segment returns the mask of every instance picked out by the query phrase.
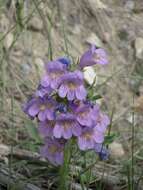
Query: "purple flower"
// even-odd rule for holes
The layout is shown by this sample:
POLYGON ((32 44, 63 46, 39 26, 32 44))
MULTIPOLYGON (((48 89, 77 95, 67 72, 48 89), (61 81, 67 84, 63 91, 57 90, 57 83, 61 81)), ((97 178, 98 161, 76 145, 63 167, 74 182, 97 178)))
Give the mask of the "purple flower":
POLYGON ((22 105, 22 109, 26 115, 27 114, 31 119, 34 119, 34 116, 31 116, 29 113, 29 108, 34 104, 37 102, 37 98, 33 97, 31 98, 27 101, 28 102, 22 105))
POLYGON ((59 138, 63 137, 64 139, 68 139, 72 137, 72 135, 77 136, 79 136, 81 133, 81 127, 76 120, 75 116, 69 113, 65 114, 62 113, 57 116, 56 123, 53 131, 53 135, 57 138, 59 138))
POLYGON ((56 103, 52 98, 48 98, 46 97, 42 98, 38 97, 40 98, 34 98, 28 102, 25 106, 25 111, 29 116, 33 118, 37 116, 40 121, 45 121, 47 119, 52 120, 54 119, 54 115, 56 103))
POLYGON ((67 96, 67 99, 70 100, 74 100, 76 98, 80 100, 82 100, 86 98, 87 93, 84 87, 83 82, 83 73, 79 71, 73 71, 75 72, 70 72, 64 75, 61 80, 61 84, 58 91, 59 96, 63 98, 67 96))
POLYGON ((60 142, 62 141, 55 139, 51 139, 49 138, 45 140, 45 144, 41 149, 41 153, 42 157, 44 157, 48 159, 52 164, 57 165, 61 165, 63 164, 63 160, 64 154, 63 152, 64 148, 64 144, 60 142))
POLYGON ((66 65, 66 66, 70 65, 71 62, 69 58, 67 57, 62 57, 57 60, 58 61, 62 62, 61 63, 66 65))
POLYGON ((90 128, 92 129, 85 127, 82 132, 82 133, 78 138, 78 145, 81 150, 95 149, 94 148, 96 143, 103 143, 104 139, 104 134, 96 130, 94 129, 96 128, 90 128))
POLYGON ((105 132, 107 127, 110 123, 110 121, 109 117, 105 114, 103 114, 100 110, 99 115, 98 113, 95 119, 96 124, 95 127, 97 131, 101 132, 105 132))
POLYGON ((45 97, 43 96, 48 95, 52 92, 52 88, 50 86, 46 87, 44 87, 40 84, 37 89, 35 95, 38 97, 45 97))
POLYGON ((101 160, 107 160, 109 156, 109 152, 105 146, 102 145, 104 144, 95 144, 95 151, 99 156, 101 160))
POLYGON ((46 75, 42 78, 41 83, 42 86, 45 87, 49 87, 49 86, 53 89, 57 89, 60 83, 60 79, 62 75, 66 73, 66 69, 67 69, 66 65, 65 65, 59 61, 52 61, 50 62, 45 65, 46 71, 46 75))
POLYGON ((49 137, 53 136, 53 129, 55 125, 55 121, 51 120, 47 120, 42 122, 41 123, 40 121, 38 130, 40 134, 44 137, 49 137))
POLYGON ((104 49, 100 48, 96 48, 95 44, 94 46, 93 44, 90 49, 83 54, 80 60, 80 64, 79 62, 80 69, 81 68, 88 66, 91 66, 96 64, 100 64, 103 65, 108 64, 107 54, 106 53, 104 49))
POLYGON ((56 108, 56 111, 63 113, 66 113, 67 111, 67 105, 63 104, 64 103, 59 103, 56 108))
POLYGON ((93 125, 93 118, 92 120, 93 116, 93 112, 90 105, 86 104, 87 105, 82 104, 84 105, 79 106, 75 111, 76 118, 79 123, 84 126, 92 127, 93 125))

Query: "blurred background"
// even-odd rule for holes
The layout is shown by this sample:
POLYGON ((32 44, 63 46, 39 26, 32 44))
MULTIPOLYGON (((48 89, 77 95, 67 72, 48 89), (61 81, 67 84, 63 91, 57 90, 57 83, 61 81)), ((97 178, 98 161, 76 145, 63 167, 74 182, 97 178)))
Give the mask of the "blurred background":
MULTIPOLYGON (((110 63, 106 66, 95 66, 94 70, 97 76, 96 89, 95 93, 101 94, 103 98, 99 101, 102 104, 103 110, 107 112, 112 120, 111 132, 111 144, 109 145, 110 157, 107 163, 103 162, 95 164, 93 168, 97 182, 102 181, 101 189, 116 190, 127 189, 131 190, 135 189, 139 190, 143 190, 143 86, 143 0, 0 0, 0 167, 0 189, 6 189, 7 181, 9 185, 7 189, 14 183, 6 179, 9 175, 9 173, 17 179, 24 179, 25 183, 30 183, 29 190, 38 188, 43 189, 54 189, 54 185, 56 177, 46 171, 44 163, 38 159, 38 136, 35 129, 36 123, 29 121, 21 109, 22 104, 27 100, 34 91, 43 72, 44 64, 48 60, 67 55, 75 62, 79 59, 83 52, 93 43, 100 47, 105 48, 108 53, 110 63), (133 187, 129 184, 133 177, 135 182, 133 187)), ((95 189, 95 180, 91 185, 90 189, 95 189)), ((73 189, 80 189, 78 182, 73 189)), ((21 185, 18 190, 22 189, 21 185)))

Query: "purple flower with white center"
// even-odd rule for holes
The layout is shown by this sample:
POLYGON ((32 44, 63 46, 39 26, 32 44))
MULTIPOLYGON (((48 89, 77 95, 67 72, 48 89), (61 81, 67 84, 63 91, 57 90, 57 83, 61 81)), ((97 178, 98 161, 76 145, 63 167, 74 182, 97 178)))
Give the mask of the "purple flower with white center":
POLYGON ((104 134, 94 129, 96 128, 90 129, 86 127, 85 127, 82 132, 82 133, 78 138, 78 145, 81 150, 85 150, 94 149, 96 143, 103 143, 104 139, 104 134))
POLYGON ((37 89, 35 95, 38 97, 45 97, 43 96, 48 95, 53 91, 51 87, 50 86, 44 87, 40 84, 37 89))
POLYGON ((64 113, 60 114, 59 114, 56 119, 56 122, 53 132, 54 137, 59 138, 63 137, 65 139, 69 139, 73 136, 79 136, 81 133, 81 127, 76 120, 75 116, 69 113, 64 114, 64 113))
POLYGON ((40 98, 35 98, 35 99, 30 101, 29 103, 28 101, 26 108, 27 106, 26 112, 29 116, 34 118, 34 117, 38 116, 38 119, 41 121, 45 121, 47 119, 52 120, 54 119, 54 115, 56 103, 52 98, 48 98, 46 97, 42 98, 38 97, 40 98))
POLYGON ((44 157, 48 159, 53 165, 62 165, 63 163, 63 159, 64 155, 63 150, 64 152, 64 145, 65 144, 61 143, 61 141, 57 139, 51 139, 49 138, 45 140, 45 144, 41 149, 41 153, 42 157, 44 157))
POLYGON ((57 60, 58 61, 62 62, 60 63, 67 65, 65 66, 69 66, 71 63, 70 59, 67 57, 62 57, 57 60))
POLYGON ((41 123, 40 121, 38 130, 41 135, 41 136, 45 137, 49 137, 53 136, 53 130, 55 125, 55 121, 53 120, 47 120, 42 122, 41 123))
POLYGON ((61 98, 63 98, 67 96, 67 99, 71 101, 72 100, 76 99, 80 100, 84 100, 86 97, 87 93, 83 83, 83 73, 79 71, 73 71, 75 72, 70 72, 64 75, 61 79, 61 84, 59 88, 58 93, 61 98))
POLYGON ((57 89, 60 83, 60 78, 67 72, 66 68, 67 70, 67 66, 59 61, 52 61, 50 62, 45 65, 46 71, 46 75, 43 77, 41 81, 41 85, 44 87, 49 87, 49 86, 53 89, 57 89))
POLYGON ((80 106, 75 110, 75 112, 76 118, 79 123, 84 126, 92 127, 93 125, 93 121, 92 117, 93 119, 92 113, 93 115, 93 112, 90 105, 86 104, 84 106, 84 104, 80 106))
POLYGON ((94 46, 93 44, 90 49, 83 54, 80 60, 79 67, 82 68, 86 67, 87 66, 91 66, 96 64, 100 64, 103 65, 108 64, 107 54, 106 53, 104 49, 100 48, 96 48, 95 44, 94 46))

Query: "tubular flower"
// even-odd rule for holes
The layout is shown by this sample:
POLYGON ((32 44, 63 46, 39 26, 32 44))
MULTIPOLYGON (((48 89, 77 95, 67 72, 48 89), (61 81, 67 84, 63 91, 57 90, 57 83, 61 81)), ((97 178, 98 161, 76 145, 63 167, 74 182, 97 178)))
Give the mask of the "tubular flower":
POLYGON ((53 120, 45 120, 47 121, 40 122, 39 125, 39 133, 44 137, 49 137, 53 136, 53 129, 55 125, 55 121, 53 120))
POLYGON ((82 105, 78 107, 75 111, 76 118, 79 123, 84 126, 92 127, 93 125, 93 118, 92 120, 93 116, 92 110, 90 105, 82 105))
POLYGON ((78 123, 73 115, 69 113, 65 114, 61 114, 57 116, 57 118, 55 126, 53 132, 54 137, 59 138, 64 137, 62 138, 69 139, 73 136, 79 136, 81 133, 81 127, 78 123))
POLYGON ((41 85, 44 87, 49 87, 49 86, 53 89, 57 89, 60 83, 61 77, 65 74, 67 70, 65 69, 67 69, 66 65, 62 63, 59 61, 52 61, 50 62, 45 65, 46 71, 46 75, 43 77, 41 81, 41 85))
POLYGON ((59 88, 58 93, 61 98, 63 98, 67 96, 68 101, 76 99, 83 100, 86 98, 87 93, 83 84, 83 76, 82 72, 78 71, 73 71, 75 72, 70 72, 64 75, 61 80, 61 84, 59 88))
POLYGON ((42 98, 46 95, 50 95, 52 91, 52 88, 50 86, 46 87, 44 87, 40 84, 37 89, 35 93, 36 98, 37 97, 41 97, 42 98))
POLYGON ((37 116, 40 121, 45 121, 47 119, 51 120, 54 119, 54 113, 56 104, 55 100, 54 100, 51 98, 44 97, 46 98, 34 98, 28 102, 27 103, 25 106, 25 111, 29 116, 33 118, 37 116))
POLYGON ((49 138, 45 140, 45 144, 41 149, 41 155, 49 160, 52 164, 57 165, 62 165, 63 161, 63 154, 64 144, 60 142, 62 141, 55 139, 51 139, 49 138))
POLYGON ((93 44, 90 49, 84 53, 81 57, 79 65, 80 68, 83 68, 87 66, 91 66, 96 64, 100 64, 103 65, 108 64, 107 54, 106 53, 104 49, 100 48, 96 48, 95 44, 94 46, 93 44))
MULTIPOLYGON (((105 146, 104 138, 107 127, 110 123, 109 117, 101 111, 100 105, 95 103, 96 99, 91 97, 94 93, 93 89, 86 83, 84 81, 84 74, 82 70, 84 67, 99 64, 103 65, 108 63, 106 52, 102 48, 98 48, 94 45, 92 45, 91 48, 82 55, 79 64, 73 64, 69 58, 65 57, 61 57, 45 64, 45 74, 41 79, 39 84, 31 99, 27 101, 27 103, 23 105, 23 111, 32 119, 37 119, 38 125, 38 131, 40 135, 43 140, 44 144, 41 149, 41 155, 50 161, 53 165, 62 165, 64 160, 64 152, 66 144, 70 139, 74 139, 76 143, 77 142, 79 149, 83 151, 88 150, 94 150, 97 155, 99 155, 100 159, 105 160, 108 158, 109 153, 105 146)), ((88 73, 90 77, 91 73, 88 73)), ((94 82, 92 80, 91 84, 94 82)))
POLYGON ((78 145, 81 150, 95 149, 94 148, 96 143, 102 143, 104 140, 104 134, 100 132, 99 132, 94 128, 90 129, 88 128, 84 128, 81 134, 78 138, 78 145))

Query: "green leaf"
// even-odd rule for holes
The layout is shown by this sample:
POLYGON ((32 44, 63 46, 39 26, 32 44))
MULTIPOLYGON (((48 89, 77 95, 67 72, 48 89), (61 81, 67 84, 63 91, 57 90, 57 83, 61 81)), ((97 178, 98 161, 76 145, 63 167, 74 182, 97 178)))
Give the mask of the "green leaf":
POLYGON ((102 98, 102 96, 100 95, 96 95, 90 98, 92 99, 90 100, 95 101, 102 98))
POLYGON ((108 134, 105 138, 105 139, 104 143, 107 145, 110 144, 114 141, 115 137, 116 139, 118 135, 114 133, 109 135, 108 134))
POLYGON ((25 125, 26 128, 30 137, 37 142, 34 143, 39 143, 37 144, 41 143, 41 139, 38 131, 36 127, 32 121, 27 121, 25 125))

